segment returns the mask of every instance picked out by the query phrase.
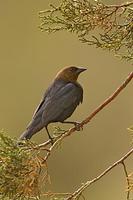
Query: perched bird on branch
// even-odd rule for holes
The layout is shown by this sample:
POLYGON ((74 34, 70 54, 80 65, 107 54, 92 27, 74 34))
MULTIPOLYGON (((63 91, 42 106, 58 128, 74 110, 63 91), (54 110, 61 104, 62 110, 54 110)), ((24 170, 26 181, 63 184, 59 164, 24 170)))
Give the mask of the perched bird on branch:
POLYGON ((46 130, 48 135, 52 142, 52 138, 48 130, 48 126, 49 124, 54 122, 69 123, 74 124, 76 127, 77 122, 68 121, 64 121, 69 117, 70 117, 76 108, 83 100, 83 90, 81 86, 77 81, 77 79, 80 73, 86 70, 86 68, 72 66, 63 69, 57 73, 57 74, 53 81, 49 87, 46 91, 39 105, 35 111, 33 115, 32 119, 25 131, 20 137, 20 141, 22 139, 29 139, 36 133, 45 127, 46 130))

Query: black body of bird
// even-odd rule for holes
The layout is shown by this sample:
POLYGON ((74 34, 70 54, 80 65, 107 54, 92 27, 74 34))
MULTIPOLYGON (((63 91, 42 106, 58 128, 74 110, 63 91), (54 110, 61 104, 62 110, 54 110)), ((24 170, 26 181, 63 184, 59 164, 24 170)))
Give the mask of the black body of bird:
POLYGON ((65 68, 58 73, 50 86, 46 91, 41 101, 34 114, 33 115, 32 119, 25 131, 20 137, 19 139, 29 139, 36 133, 45 127, 47 132, 50 139, 52 139, 47 128, 49 124, 53 122, 70 123, 76 124, 76 122, 65 122, 66 119, 71 116, 74 111, 79 104, 80 103, 82 103, 83 99, 83 90, 81 86, 77 81, 78 75, 82 72, 86 70, 86 68, 71 66, 73 67, 69 67, 65 68))

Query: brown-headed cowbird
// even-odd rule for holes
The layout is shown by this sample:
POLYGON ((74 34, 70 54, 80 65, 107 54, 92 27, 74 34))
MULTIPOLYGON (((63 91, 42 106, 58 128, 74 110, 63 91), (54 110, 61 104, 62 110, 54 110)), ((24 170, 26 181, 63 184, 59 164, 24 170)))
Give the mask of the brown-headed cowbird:
POLYGON ((72 66, 70 67, 65 68, 58 72, 55 78, 50 86, 46 91, 42 99, 33 116, 33 117, 26 130, 20 137, 20 139, 29 139, 36 133, 45 127, 49 137, 52 140, 48 130, 48 125, 53 122, 70 123, 76 125, 76 122, 66 121, 65 120, 72 115, 72 114, 76 108, 83 100, 83 90, 81 86, 77 81, 77 79, 80 73, 86 70, 86 68, 72 66))

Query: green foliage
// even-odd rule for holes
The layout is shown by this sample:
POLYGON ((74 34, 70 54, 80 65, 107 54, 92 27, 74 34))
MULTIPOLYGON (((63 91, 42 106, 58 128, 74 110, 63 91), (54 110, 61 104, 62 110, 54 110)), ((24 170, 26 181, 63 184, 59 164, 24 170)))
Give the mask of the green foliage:
POLYGON ((60 126, 55 126, 54 128, 54 132, 53 132, 55 137, 58 136, 63 135, 61 134, 66 134, 64 133, 68 131, 59 127, 60 126))
POLYGON ((74 33, 77 35, 80 41, 89 45, 94 45, 103 49, 107 49, 113 51, 117 54, 123 58, 127 60, 133 60, 133 7, 132 9, 133 2, 123 4, 119 5, 106 5, 99 1, 94 1, 84 0, 61 0, 60 5, 56 7, 53 5, 51 5, 51 9, 39 12, 40 22, 41 20, 40 29, 43 31, 50 32, 48 33, 64 30, 74 33))
POLYGON ((133 126, 132 126, 127 129, 132 132, 133 132, 133 126))
MULTIPOLYGON (((66 193, 59 193, 47 192, 43 193, 45 186, 46 182, 49 181, 49 177, 47 165, 45 158, 45 155, 47 155, 48 149, 44 147, 43 146, 43 145, 40 146, 30 142, 31 141, 22 141, 22 142, 18 144, 18 141, 7 136, 4 132, 0 132, 0 199, 3 200, 26 200, 35 199, 39 200, 42 196, 46 199, 53 200, 61 200, 66 199, 64 198, 70 194, 66 193)), ((63 130, 62 130, 58 127, 56 131, 57 132, 61 134, 63 130)))
POLYGON ((1 131, 0 136, 0 199, 3 200, 24 200, 32 198, 39 199, 40 193, 40 177, 41 167, 42 169, 41 163, 42 159, 38 156, 39 151, 38 150, 34 150, 34 145, 30 143, 23 143, 23 147, 18 145, 16 140, 8 137, 3 133, 1 131))

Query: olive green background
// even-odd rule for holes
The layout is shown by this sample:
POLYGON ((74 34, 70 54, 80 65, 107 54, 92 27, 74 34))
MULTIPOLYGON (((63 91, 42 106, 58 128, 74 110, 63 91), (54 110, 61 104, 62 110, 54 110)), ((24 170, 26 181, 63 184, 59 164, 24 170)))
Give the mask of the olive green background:
MULTIPOLYGON (((44 92, 57 72, 65 66, 73 65, 86 67, 89 69, 81 75, 79 79, 84 88, 84 103, 78 107, 71 119, 81 121, 86 117, 118 87, 130 72, 133 69, 131 64, 114 57, 113 54, 81 43, 78 40, 75 35, 65 32, 61 32, 54 34, 41 33, 38 28, 39 22, 38 11, 49 8, 49 3, 55 3, 57 6, 57 0, 0 0, 0 93, 0 129, 4 129, 11 136, 18 137, 25 128, 31 117, 44 92)), ((121 157, 131 147, 132 137, 126 128, 133 124, 133 85, 131 82, 124 91, 107 107, 96 116, 89 124, 85 126, 83 131, 74 133, 71 137, 65 139, 60 148, 54 152, 49 161, 49 170, 52 183, 47 186, 47 189, 56 192, 72 192, 84 182, 96 176, 100 173, 112 163, 121 157)), ((97 200, 125 200, 126 196, 125 192, 126 186, 126 181, 122 166, 119 166, 88 189, 85 193, 86 199, 97 200)), ((43 131, 32 138, 32 140, 41 143, 47 139, 47 135, 44 129, 43 131)), ((132 170, 131 158, 126 161, 130 173, 132 170)), ((122 1, 103 1, 110 3, 119 3, 122 1)), ((50 130, 52 131, 54 125, 50 124, 50 130)), ((68 126, 60 125, 63 128, 68 126)))

